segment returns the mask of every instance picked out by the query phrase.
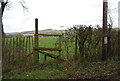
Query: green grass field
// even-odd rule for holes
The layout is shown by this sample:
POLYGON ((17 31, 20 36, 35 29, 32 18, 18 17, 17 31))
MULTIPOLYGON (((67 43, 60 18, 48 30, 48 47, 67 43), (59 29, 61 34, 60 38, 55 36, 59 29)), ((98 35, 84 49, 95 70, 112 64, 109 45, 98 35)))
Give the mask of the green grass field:
MULTIPOLYGON (((39 37, 39 47, 53 48, 55 48, 59 46, 58 43, 59 41, 59 37, 39 37)), ((73 58, 72 57, 74 54, 74 43, 69 43, 68 53, 66 50, 67 50, 65 44, 63 43, 61 43, 62 52, 61 53, 61 57, 65 59, 69 58, 73 58)), ((40 54, 40 63, 43 63, 44 59, 44 54, 40 54)), ((60 54, 59 53, 58 51, 46 51, 48 52, 56 54, 60 54)), ((48 57, 47 56, 47 61, 51 61, 55 59, 54 58, 48 57)))

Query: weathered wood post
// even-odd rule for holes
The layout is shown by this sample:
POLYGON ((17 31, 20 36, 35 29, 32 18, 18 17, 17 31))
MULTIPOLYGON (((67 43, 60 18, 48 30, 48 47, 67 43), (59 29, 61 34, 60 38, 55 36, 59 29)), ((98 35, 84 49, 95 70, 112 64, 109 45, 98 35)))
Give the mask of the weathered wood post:
MULTIPOLYGON (((34 48, 37 48, 38 48, 39 44, 38 35, 38 19, 36 17, 35 22, 35 29, 34 42, 34 48)), ((39 64, 39 52, 35 49, 34 50, 34 64, 39 64)))
POLYGON ((119 53, 120 47, 120 0, 118 3, 118 30, 119 28, 118 35, 118 56, 119 58, 118 59, 120 60, 120 51, 119 53))
POLYGON ((75 43, 75 58, 73 59, 78 60, 78 56, 77 58, 78 55, 77 54, 77 42, 78 40, 77 33, 76 31, 75 43))
POLYGON ((0 81, 2 78, 2 13, 1 0, 0 3, 0 81))
POLYGON ((118 3, 118 27, 120 30, 120 0, 118 3))
MULTIPOLYGON (((61 45, 62 35, 60 35, 59 38, 59 49, 61 49, 61 45)), ((61 57, 61 50, 59 50, 59 54, 61 57)))
POLYGON ((108 7, 108 0, 103 0, 103 33, 102 46, 102 59, 103 61, 107 60, 108 50, 108 32, 107 21, 108 7))

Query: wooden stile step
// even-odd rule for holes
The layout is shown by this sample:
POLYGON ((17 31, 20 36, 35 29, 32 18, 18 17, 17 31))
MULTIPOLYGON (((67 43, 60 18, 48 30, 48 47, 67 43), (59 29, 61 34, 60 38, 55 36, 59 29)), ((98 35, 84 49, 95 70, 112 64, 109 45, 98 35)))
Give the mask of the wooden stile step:
POLYGON ((58 54, 56 54, 45 52, 39 50, 38 52, 40 52, 40 53, 53 58, 57 59, 60 55, 58 54))
POLYGON ((36 50, 44 50, 57 51, 61 51, 61 49, 59 48, 49 48, 39 47, 37 48, 33 48, 36 50))

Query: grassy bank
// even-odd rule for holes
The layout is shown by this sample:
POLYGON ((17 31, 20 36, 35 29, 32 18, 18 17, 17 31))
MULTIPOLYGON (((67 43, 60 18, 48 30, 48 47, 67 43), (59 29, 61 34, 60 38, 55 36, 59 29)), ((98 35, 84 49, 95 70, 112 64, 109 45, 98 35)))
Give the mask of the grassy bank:
POLYGON ((70 61, 61 62, 61 63, 57 61, 55 61, 47 62, 46 64, 33 67, 28 69, 27 67, 27 69, 23 69, 13 73, 8 74, 4 74, 3 77, 5 79, 79 79, 92 78, 96 78, 94 77, 98 78, 101 77, 108 76, 118 71, 119 69, 119 67, 120 61, 109 61, 111 60, 104 62, 95 62, 89 63, 89 62, 82 64, 78 65, 77 63, 72 62, 72 60, 68 60, 70 61))

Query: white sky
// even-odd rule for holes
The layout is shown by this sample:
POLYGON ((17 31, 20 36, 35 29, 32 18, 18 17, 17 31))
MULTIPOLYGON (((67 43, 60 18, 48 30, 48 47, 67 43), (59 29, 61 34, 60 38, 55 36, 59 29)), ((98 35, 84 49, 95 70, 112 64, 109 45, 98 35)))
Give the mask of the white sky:
MULTIPOLYGON (((4 28, 5 32, 16 32, 27 31, 34 30, 34 19, 37 18, 39 19, 39 30, 48 29, 61 29, 66 28, 68 27, 76 24, 95 25, 97 24, 100 25, 102 24, 102 6, 103 0, 27 0, 29 8, 29 13, 27 13, 23 12, 23 9, 20 3, 18 1, 20 0, 9 0, 10 2, 11 3, 8 3, 12 5, 5 9, 5 14, 4 12, 3 18, 4 28), (60 28, 60 26, 65 26, 62 28, 60 28)), ((117 21, 118 1, 120 0, 108 0, 109 2, 109 8, 110 14, 111 14, 114 21, 114 26, 117 26, 117 21)))

